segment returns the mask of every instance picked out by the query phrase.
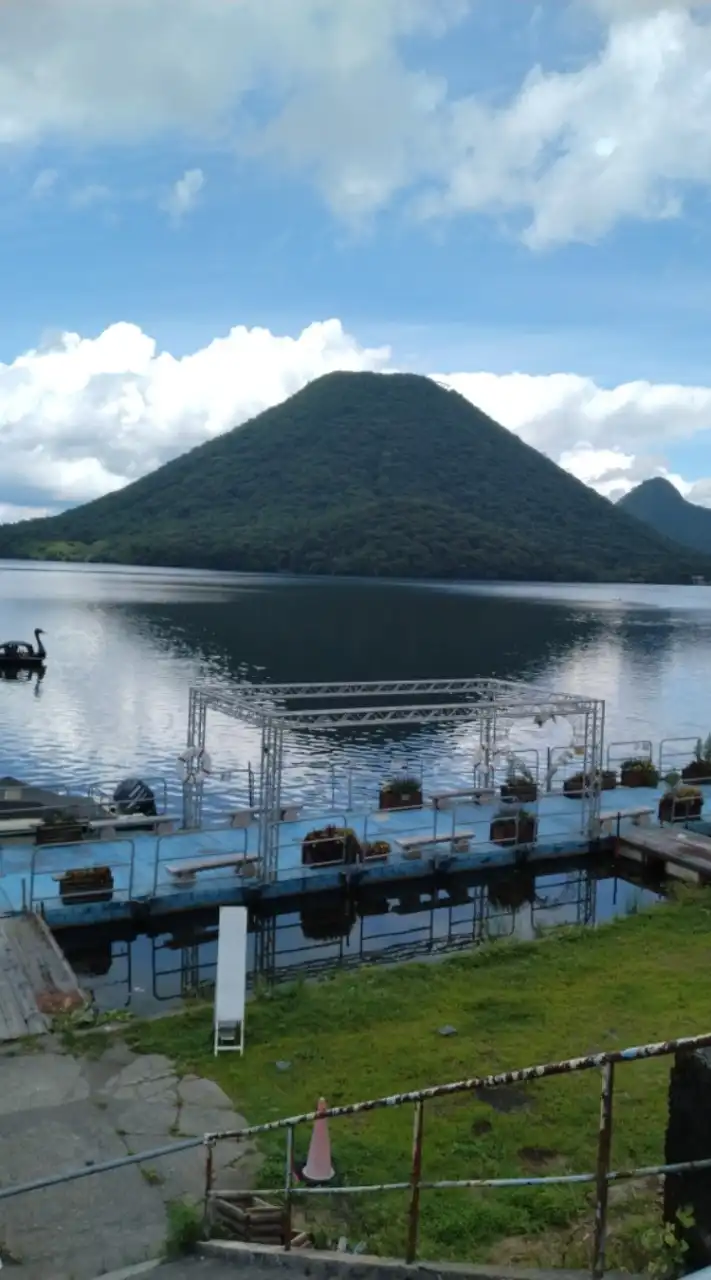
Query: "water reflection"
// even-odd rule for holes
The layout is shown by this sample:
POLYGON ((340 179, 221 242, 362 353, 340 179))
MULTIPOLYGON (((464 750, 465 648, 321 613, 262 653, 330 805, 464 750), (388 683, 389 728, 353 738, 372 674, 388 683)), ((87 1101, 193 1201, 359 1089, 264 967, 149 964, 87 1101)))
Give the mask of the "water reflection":
MULTIPOLYGON (((319 976, 342 968, 436 958, 500 938, 533 939, 546 929, 559 924, 591 925, 635 910, 658 899, 660 884, 639 879, 639 868, 605 860, 593 863, 570 860, 500 871, 463 874, 359 891, 354 897, 333 893, 312 903, 251 915, 248 957, 250 984, 259 976, 273 982, 319 976)), ((152 932, 63 930, 57 934, 69 961, 102 1010, 127 1007, 140 1016, 209 987, 215 978, 218 913, 203 912, 180 918, 169 933, 158 923, 152 932)))

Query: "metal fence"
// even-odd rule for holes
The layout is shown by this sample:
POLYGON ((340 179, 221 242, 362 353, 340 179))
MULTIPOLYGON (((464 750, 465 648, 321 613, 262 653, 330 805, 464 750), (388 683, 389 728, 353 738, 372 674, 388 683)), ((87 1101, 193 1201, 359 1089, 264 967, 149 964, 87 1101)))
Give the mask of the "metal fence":
POLYGON ((284 1185, 254 1192, 259 1195, 283 1196, 285 1208, 285 1249, 290 1249, 293 1200, 298 1196, 344 1196, 409 1191, 409 1207, 405 1261, 413 1264, 417 1259, 422 1192, 434 1190, 522 1188, 565 1184, 590 1185, 595 1187, 595 1212, 591 1275, 596 1280, 603 1276, 605 1268, 609 1185, 614 1182, 711 1169, 711 1154, 704 1160, 617 1170, 611 1170, 615 1069, 618 1064, 638 1062, 711 1046, 711 1033, 704 1035, 660 1042, 483 1076, 299 1115, 244 1129, 208 1134, 204 1139, 207 1149, 205 1195, 206 1213, 213 1195, 213 1148, 218 1141, 251 1137, 284 1129, 285 1133, 284 1185), (597 1069, 601 1071, 600 1114, 596 1168, 590 1172, 560 1175, 427 1181, 423 1176, 424 1124, 426 1103, 434 1099, 597 1069), (409 1105, 414 1106, 412 1160, 407 1180, 389 1183, 354 1186, 310 1185, 294 1179, 294 1134, 299 1125, 409 1105))

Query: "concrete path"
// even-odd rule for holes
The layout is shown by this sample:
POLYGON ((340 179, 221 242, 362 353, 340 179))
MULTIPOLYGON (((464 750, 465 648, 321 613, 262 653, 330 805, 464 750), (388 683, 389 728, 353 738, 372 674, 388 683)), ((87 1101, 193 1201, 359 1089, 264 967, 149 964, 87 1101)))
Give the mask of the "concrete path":
MULTIPOLYGON (((246 1124, 215 1083, 195 1077, 177 1078, 169 1059, 157 1056, 136 1057, 123 1043, 109 1043, 100 1059, 76 1058, 64 1052, 57 1037, 46 1037, 30 1050, 16 1047, 0 1053, 0 1187, 162 1146, 183 1137, 246 1124)), ((204 1185, 204 1151, 199 1148, 0 1202, 0 1255, 6 1275, 22 1280, 89 1280, 159 1255, 166 1238, 166 1203, 184 1197, 201 1198, 204 1185)), ((239 1189, 253 1185, 259 1162, 254 1144, 222 1144, 214 1152, 219 1183, 239 1189)))

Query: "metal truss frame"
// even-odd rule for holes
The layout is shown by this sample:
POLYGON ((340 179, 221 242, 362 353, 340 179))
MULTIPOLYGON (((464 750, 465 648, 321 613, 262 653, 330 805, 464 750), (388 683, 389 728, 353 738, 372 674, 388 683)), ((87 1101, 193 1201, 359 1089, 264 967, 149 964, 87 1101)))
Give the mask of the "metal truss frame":
MULTIPOLYGON (((524 682, 474 678, 469 679, 267 684, 239 683, 231 689, 190 688, 187 741, 188 749, 205 750, 208 711, 213 710, 261 729, 258 802, 259 841, 258 848, 260 871, 265 879, 276 878, 285 734, 297 731, 315 732, 349 727, 446 725, 469 724, 478 726, 483 760, 482 772, 485 785, 493 783, 497 750, 497 729, 504 721, 577 716, 584 724, 579 750, 581 772, 592 781, 581 797, 581 829, 593 836, 600 809, 599 771, 603 768, 604 702, 597 699, 538 689, 524 682), (355 700, 364 700, 365 706, 354 705, 355 700)), ((204 782, 191 777, 184 783, 184 824, 191 829, 201 826, 204 782)))

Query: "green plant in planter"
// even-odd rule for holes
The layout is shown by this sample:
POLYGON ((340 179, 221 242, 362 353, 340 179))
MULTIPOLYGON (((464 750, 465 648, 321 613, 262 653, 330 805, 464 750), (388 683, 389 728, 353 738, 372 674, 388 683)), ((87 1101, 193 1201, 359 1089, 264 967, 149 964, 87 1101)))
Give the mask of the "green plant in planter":
POLYGON ((494 843, 504 846, 533 844, 537 839, 537 816, 524 808, 518 808, 507 805, 503 805, 498 811, 490 825, 490 840, 494 843))
POLYGON ((302 843, 302 866, 315 866, 327 863, 354 863, 360 861, 362 854, 361 843, 352 829, 330 825, 321 829, 315 829, 307 833, 302 843))
POLYGON ((564 780, 563 788, 564 794, 570 798, 581 799, 583 794, 588 795, 596 788, 600 790, 614 789, 616 781, 615 775, 610 771, 598 771, 594 774, 590 773, 584 774, 581 770, 564 780))
POLYGON ((376 841, 364 843, 362 847, 362 855, 363 861, 386 861, 391 851, 391 846, 389 842, 384 840, 374 840, 376 841))
POLYGON ((36 839, 38 844, 66 844, 79 842, 83 839, 85 827, 72 811, 52 810, 45 815, 42 826, 38 828, 36 839))
POLYGON ((384 810, 389 809, 412 807, 421 807, 423 798, 421 779, 414 777, 403 776, 390 779, 381 785, 379 807, 384 810))
POLYGON ((654 788, 658 786, 659 780, 659 773, 651 759, 644 757, 636 757, 623 761, 620 768, 620 779, 622 787, 635 788, 654 788))
POLYGON ((693 759, 681 770, 681 776, 684 781, 695 781, 711 782, 711 734, 704 740, 698 739, 696 745, 693 759))
POLYGON ((658 815, 660 822, 686 821, 700 817, 703 807, 703 794, 699 787, 680 782, 668 790, 659 800, 658 815))
POLYGON ((517 762, 510 766, 506 783, 502 784, 501 789, 502 799, 514 799, 526 803, 531 803, 536 801, 538 797, 538 789, 537 784, 531 772, 524 766, 517 762))

